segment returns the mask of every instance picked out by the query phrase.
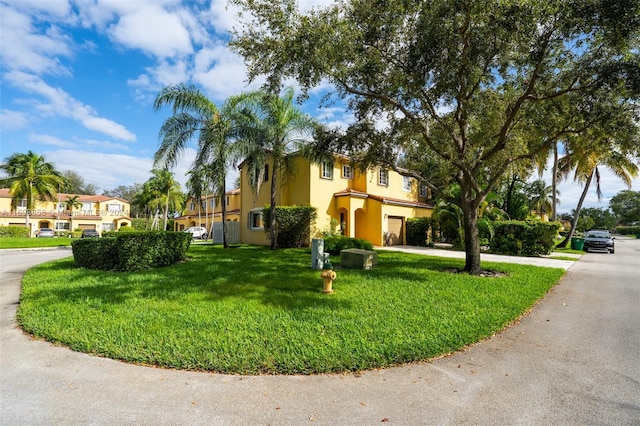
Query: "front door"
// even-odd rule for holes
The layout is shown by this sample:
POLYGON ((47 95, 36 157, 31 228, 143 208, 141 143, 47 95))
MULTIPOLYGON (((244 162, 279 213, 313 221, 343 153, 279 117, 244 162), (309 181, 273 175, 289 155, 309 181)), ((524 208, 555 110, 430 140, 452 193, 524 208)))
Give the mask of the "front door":
POLYGON ((389 216, 387 225, 388 233, 386 240, 387 245, 391 246, 394 245, 400 245, 404 244, 403 227, 404 217, 389 216))

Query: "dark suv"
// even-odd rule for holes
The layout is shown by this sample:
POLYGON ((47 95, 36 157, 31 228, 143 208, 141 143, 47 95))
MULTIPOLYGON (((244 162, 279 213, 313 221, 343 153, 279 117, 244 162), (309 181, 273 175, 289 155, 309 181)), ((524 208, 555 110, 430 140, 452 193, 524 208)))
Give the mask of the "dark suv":
POLYGON ((81 239, 82 238, 93 238, 100 237, 100 235, 96 230, 90 229, 86 229, 82 231, 81 239))
POLYGON ((607 251, 612 254, 615 252, 615 248, 614 239, 607 230, 591 230, 586 233, 585 238, 584 245, 584 249, 587 253, 591 250, 598 250, 607 251))

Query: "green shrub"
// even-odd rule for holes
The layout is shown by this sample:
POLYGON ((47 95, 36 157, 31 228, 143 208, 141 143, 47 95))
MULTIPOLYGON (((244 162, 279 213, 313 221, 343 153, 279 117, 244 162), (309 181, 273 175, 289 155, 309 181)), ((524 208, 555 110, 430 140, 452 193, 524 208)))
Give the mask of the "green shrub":
POLYGON ((622 235, 636 235, 636 236, 640 235, 640 226, 621 226, 616 228, 616 232, 622 235))
POLYGON ((80 239, 76 240, 71 243, 74 260, 76 267, 83 267, 88 269, 109 270, 117 269, 118 259, 118 244, 116 238, 88 238, 86 239, 80 239))
POLYGON ((490 243, 491 252, 502 254, 521 256, 531 256, 548 255, 553 249, 556 237, 561 226, 562 225, 557 222, 523 221, 494 222, 494 236, 490 243))
POLYGON ((373 250, 373 246, 371 242, 363 239, 352 238, 343 236, 332 236, 324 239, 324 252, 327 252, 333 255, 339 255, 341 250, 349 249, 354 248, 366 250, 373 250))
POLYGON ((130 271, 166 266, 184 260, 191 241, 191 235, 180 232, 127 232, 123 233, 116 233, 115 237, 83 239, 72 242, 72 248, 76 266, 92 269, 130 271))
POLYGON ((406 236, 407 244, 415 246, 427 246, 429 238, 428 237, 428 232, 431 225, 431 218, 408 218, 406 221, 406 236))
POLYGON ((0 238, 8 237, 12 238, 19 237, 29 237, 29 231, 27 227, 23 226, 0 226, 0 238))
MULTIPOLYGON (((311 239, 311 225, 315 220, 317 216, 316 208, 309 206, 276 206, 277 246, 283 248, 304 247, 308 247, 311 239)), ((270 209, 268 205, 263 209, 263 217, 265 230, 269 232, 270 226, 270 209)))

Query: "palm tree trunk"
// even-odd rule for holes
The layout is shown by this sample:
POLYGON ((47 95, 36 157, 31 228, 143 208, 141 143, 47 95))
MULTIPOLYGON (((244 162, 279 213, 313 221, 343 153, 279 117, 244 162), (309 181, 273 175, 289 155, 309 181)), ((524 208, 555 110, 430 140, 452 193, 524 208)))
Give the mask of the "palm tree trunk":
POLYGON ((170 187, 167 192, 167 199, 165 204, 164 215, 164 220, 163 231, 166 231, 168 219, 169 201, 170 191, 170 187))
POLYGON ((270 207, 270 228, 271 250, 275 250, 277 246, 276 214, 276 192, 277 188, 276 184, 277 172, 277 167, 275 159, 274 160, 272 170, 271 190, 270 199, 271 204, 270 207))
POLYGON ((558 157, 558 151, 557 140, 553 147, 554 159, 552 171, 552 208, 551 221, 557 221, 557 179, 558 157))
POLYGON ((582 193, 575 211, 575 215, 573 219, 569 233, 565 239, 559 244, 559 247, 566 247, 570 241, 573 236, 575 232, 580 215, 581 208, 585 199, 591 182, 595 171, 594 169, 589 176, 585 183, 585 186, 582 193))
POLYGON ((227 236, 226 219, 226 210, 227 206, 226 201, 226 184, 225 179, 222 179, 221 190, 222 193, 221 198, 221 212, 222 230, 223 244, 223 248, 228 248, 227 236))

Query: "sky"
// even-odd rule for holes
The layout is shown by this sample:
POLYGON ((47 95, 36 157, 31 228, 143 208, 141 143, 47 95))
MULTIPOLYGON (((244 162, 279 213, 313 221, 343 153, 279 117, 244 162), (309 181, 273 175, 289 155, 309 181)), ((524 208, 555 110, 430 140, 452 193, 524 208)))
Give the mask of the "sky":
MULTIPOLYGON (((16 152, 34 151, 55 164, 58 170, 72 170, 102 190, 147 181, 153 166, 153 155, 159 144, 158 132, 163 122, 170 114, 169 109, 153 112, 153 101, 160 89, 171 84, 187 83, 195 85, 219 105, 229 96, 258 88, 262 81, 247 84, 245 63, 227 45, 238 11, 227 7, 227 0, 76 0, 0 0, 0 159, 5 158, 16 152)), ((330 126, 343 126, 351 121, 351 113, 341 108, 318 109, 319 93, 300 108, 330 126)), ((591 190, 584 207, 607 207, 610 198, 627 186, 606 170, 602 175, 603 200, 598 203, 595 190, 591 190)), ((560 199, 559 212, 567 212, 576 207, 582 188, 570 180, 559 185, 560 199)), ((183 185, 195 151, 189 147, 173 172, 183 185)), ((333 0, 300 0, 302 10, 329 4, 333 0)), ((633 190, 640 190, 640 178, 634 180, 633 190)), ((549 171, 543 177, 550 184, 549 171)), ((232 172, 231 181, 237 176, 232 172)))

